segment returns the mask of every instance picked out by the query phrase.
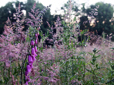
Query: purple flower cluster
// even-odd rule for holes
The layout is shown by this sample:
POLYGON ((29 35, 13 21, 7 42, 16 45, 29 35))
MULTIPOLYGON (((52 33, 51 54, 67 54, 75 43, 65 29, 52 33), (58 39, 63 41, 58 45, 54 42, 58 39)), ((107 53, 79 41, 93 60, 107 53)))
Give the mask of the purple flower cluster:
POLYGON ((31 55, 28 56, 28 65, 27 65, 25 74, 26 78, 26 85, 28 85, 28 83, 30 80, 29 73, 31 73, 33 68, 33 64, 36 59, 37 53, 38 49, 37 51, 37 47, 38 41, 37 43, 38 39, 38 33, 35 34, 36 38, 34 42, 32 39, 30 45, 31 43, 31 55))
POLYGON ((29 14, 30 18, 26 19, 26 20, 28 26, 32 26, 34 28, 39 28, 37 27, 41 26, 42 21, 43 17, 43 16, 47 10, 48 10, 51 5, 46 7, 41 11, 38 10, 40 9, 36 9, 36 2, 31 10, 31 14, 29 11, 29 14))
POLYGON ((17 9, 16 7, 16 13, 14 13, 15 17, 14 15, 12 19, 15 19, 15 22, 11 21, 9 16, 8 19, 5 24, 4 26, 4 30, 3 34, 0 35, 0 62, 4 62, 8 68, 9 67, 11 66, 9 65, 15 61, 19 61, 19 63, 22 58, 23 55, 24 57, 27 53, 28 48, 28 44, 29 43, 25 42, 25 40, 27 36, 26 32, 24 31, 23 30, 24 27, 22 25, 24 24, 24 20, 25 20, 23 17, 23 13, 20 8, 20 3, 17 9))

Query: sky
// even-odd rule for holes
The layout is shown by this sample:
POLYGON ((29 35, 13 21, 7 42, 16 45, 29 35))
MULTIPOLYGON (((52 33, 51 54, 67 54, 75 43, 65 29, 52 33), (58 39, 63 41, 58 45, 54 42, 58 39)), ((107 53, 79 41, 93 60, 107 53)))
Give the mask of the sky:
MULTIPOLYGON (((48 5, 52 4, 50 10, 51 8, 51 14, 55 14, 55 9, 57 11, 61 10, 60 9, 64 4, 65 3, 69 0, 35 0, 38 1, 44 5, 44 6, 48 6, 48 5)), ((110 3, 110 4, 114 5, 114 1, 112 0, 73 0, 75 1, 79 4, 84 3, 88 4, 86 5, 88 6, 92 4, 95 4, 97 2, 102 1, 106 3, 110 3)), ((2 0, 4 1, 0 0, 0 8, 2 6, 6 6, 4 5, 10 1, 10 2, 13 1, 17 1, 15 0, 2 0)), ((25 2, 28 0, 20 0, 19 1, 25 2)))

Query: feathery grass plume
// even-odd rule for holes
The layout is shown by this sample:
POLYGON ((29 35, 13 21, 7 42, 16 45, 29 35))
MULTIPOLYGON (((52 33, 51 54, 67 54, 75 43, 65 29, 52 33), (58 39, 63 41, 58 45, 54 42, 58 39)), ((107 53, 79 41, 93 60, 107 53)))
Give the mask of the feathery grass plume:
MULTIPOLYGON (((20 9, 20 3, 19 6, 16 10, 16 13, 14 13, 14 16, 13 16, 15 20, 15 22, 11 22, 9 18, 8 19, 6 22, 5 26, 4 27, 4 32, 0 37, 0 42, 1 40, 0 45, 0 61, 2 61, 1 65, 3 62, 4 64, 3 68, 4 68, 6 69, 2 69, 4 73, 0 75, 4 76, 3 77, 3 79, 7 78, 10 82, 11 81, 10 77, 10 73, 9 75, 5 75, 9 72, 9 73, 11 72, 14 77, 14 72, 16 72, 12 69, 17 69, 18 67, 19 71, 18 69, 18 73, 15 77, 15 80, 18 79, 19 75, 20 76, 21 69, 19 69, 23 59, 26 58, 23 56, 26 56, 28 52, 27 53, 28 49, 28 44, 29 43, 25 42, 26 34, 27 33, 21 30, 23 30, 23 26, 22 25, 24 22, 23 14, 20 9), (9 68, 5 68, 6 65, 9 68)), ((5 83, 8 83, 8 81, 5 81, 5 83)), ((19 82, 18 80, 17 82, 19 82)))
POLYGON ((26 19, 27 25, 34 27, 32 28, 37 28, 41 26, 42 18, 43 18, 43 14, 45 14, 45 13, 49 8, 51 5, 50 5, 46 7, 41 11, 38 10, 40 9, 35 9, 36 7, 36 3, 34 3, 34 5, 32 9, 31 8, 31 12, 29 12, 29 14, 30 18, 26 19))

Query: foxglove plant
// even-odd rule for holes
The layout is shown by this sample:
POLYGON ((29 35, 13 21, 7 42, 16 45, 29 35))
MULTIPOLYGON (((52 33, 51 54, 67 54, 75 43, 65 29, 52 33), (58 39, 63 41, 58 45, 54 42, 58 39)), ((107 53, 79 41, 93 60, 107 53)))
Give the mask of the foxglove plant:
POLYGON ((37 9, 36 11, 35 7, 36 9, 36 2, 31 10, 32 13, 29 12, 29 15, 31 19, 27 19, 27 25, 29 25, 28 34, 30 35, 28 35, 31 41, 30 43, 31 49, 31 53, 28 57, 28 64, 26 68, 25 74, 26 78, 26 85, 28 85, 28 81, 29 83, 30 81, 29 73, 32 73, 33 69, 33 64, 36 59, 37 54, 38 50, 37 49, 38 41, 38 37, 39 33, 38 32, 40 28, 42 20, 43 15, 48 9, 48 7, 43 10, 44 11, 40 11, 37 9))

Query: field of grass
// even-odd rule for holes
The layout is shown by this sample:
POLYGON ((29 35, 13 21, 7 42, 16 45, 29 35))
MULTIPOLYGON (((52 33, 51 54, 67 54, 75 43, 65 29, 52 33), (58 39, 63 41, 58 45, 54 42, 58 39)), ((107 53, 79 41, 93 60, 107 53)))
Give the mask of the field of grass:
MULTIPOLYGON (((52 37, 51 41, 55 42, 54 43, 54 46, 49 48, 46 45, 44 48, 43 44, 48 35, 43 35, 42 31, 40 31, 40 26, 42 26, 38 23, 42 23, 36 18, 42 19, 41 13, 39 11, 38 17, 36 17, 31 14, 30 15, 31 18, 29 23, 33 21, 36 25, 28 25, 30 26, 26 32, 22 31, 23 27, 21 26, 23 21, 16 17, 17 20, 16 23, 11 24, 11 22, 8 18, 8 21, 6 21, 12 25, 6 26, 5 25, 5 30, 3 34, 0 37, 0 85, 114 85, 114 42, 108 40, 103 37, 100 42, 100 45, 98 41, 93 42, 91 36, 88 36, 88 37, 87 41, 83 41, 79 42, 78 39, 78 34, 82 35, 88 32, 87 30, 80 31, 79 29, 75 28, 78 24, 79 23, 64 22, 67 20, 60 21, 60 20, 59 16, 56 22, 55 27, 51 28, 50 32, 53 34, 52 37), (55 36, 52 31, 53 28, 57 28, 57 32, 55 36), (38 42, 38 35, 42 36, 41 42, 38 42), (62 43, 60 46, 58 43, 60 40, 62 43), (13 28, 15 28, 15 33, 13 29, 13 28), (92 41, 92 45, 90 44, 92 41), (91 37, 91 39, 88 38, 91 37), (56 38, 58 37, 59 39, 56 38)), ((18 10, 17 14, 21 16, 20 14, 19 7, 18 10)), ((48 9, 46 8, 42 11, 44 12, 48 9)), ((34 10, 34 6, 33 9, 31 10, 34 10)))

